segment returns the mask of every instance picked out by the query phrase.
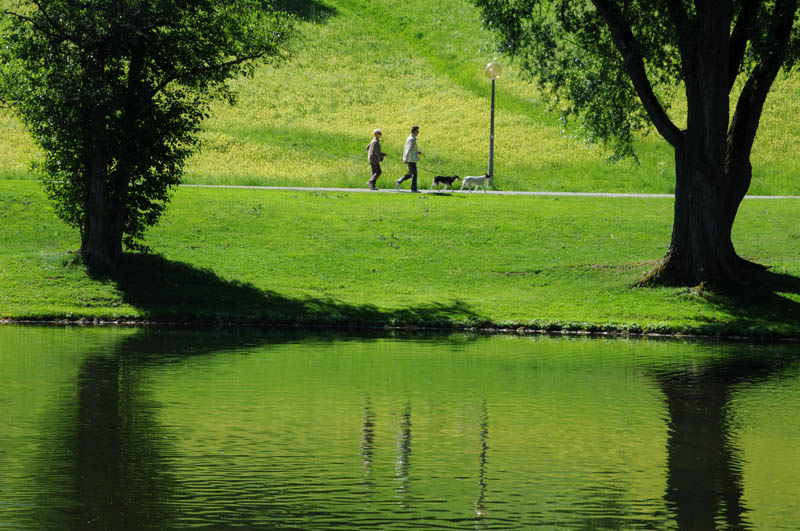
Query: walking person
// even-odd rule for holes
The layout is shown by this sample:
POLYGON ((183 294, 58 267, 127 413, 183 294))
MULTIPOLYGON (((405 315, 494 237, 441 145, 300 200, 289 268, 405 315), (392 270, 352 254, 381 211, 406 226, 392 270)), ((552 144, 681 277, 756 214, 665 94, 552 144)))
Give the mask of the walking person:
POLYGON ((382 136, 382 130, 378 128, 374 130, 374 137, 368 145, 367 148, 368 161, 371 167, 371 178, 367 183, 369 186, 370 190, 377 190, 376 182, 382 173, 381 165, 380 164, 386 155, 381 149, 380 140, 382 136))
POLYGON ((408 179, 412 179, 411 186, 411 192, 418 192, 417 183, 417 163, 422 152, 418 150, 417 137, 419 133, 419 127, 415 125, 411 128, 411 132, 406 141, 403 153, 403 162, 407 164, 408 168, 408 173, 398 180, 395 181, 395 188, 399 191, 401 183, 408 179))

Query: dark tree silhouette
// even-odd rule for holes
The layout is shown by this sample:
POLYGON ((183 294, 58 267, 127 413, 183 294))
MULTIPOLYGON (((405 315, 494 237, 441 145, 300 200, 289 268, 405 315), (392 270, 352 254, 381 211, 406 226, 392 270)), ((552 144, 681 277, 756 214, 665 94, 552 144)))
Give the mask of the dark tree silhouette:
POLYGON ((60 218, 82 232, 81 252, 92 272, 104 273, 114 268, 124 248, 141 249, 144 229, 156 223, 168 202, 171 188, 180 182, 185 160, 197 149, 199 125, 208 114, 211 101, 219 97, 234 102, 234 95, 226 82, 233 77, 252 73, 255 64, 280 60, 292 30, 292 17, 266 8, 262 0, 191 0, 180 2, 168 0, 103 0, 76 2, 69 0, 19 1, 15 11, 5 12, 6 27, 0 40, 2 68, 0 95, 16 111, 45 153, 46 189, 60 218))
POLYGON ((523 70, 532 76, 572 114, 581 115, 589 139, 609 142, 620 156, 632 154, 631 140, 635 131, 651 124, 674 149, 676 173, 675 208, 671 243, 662 264, 640 282, 691 285, 702 282, 729 283, 749 278, 760 267, 737 256, 730 234, 740 204, 750 187, 752 172, 750 156, 766 98, 781 67, 789 70, 796 62, 800 46, 796 0, 577 0, 474 0, 483 11, 486 25, 500 36, 500 49, 519 58, 523 70), (682 87, 686 101, 685 129, 669 113, 669 101, 682 87), (738 91, 738 97, 731 106, 731 96, 738 91))

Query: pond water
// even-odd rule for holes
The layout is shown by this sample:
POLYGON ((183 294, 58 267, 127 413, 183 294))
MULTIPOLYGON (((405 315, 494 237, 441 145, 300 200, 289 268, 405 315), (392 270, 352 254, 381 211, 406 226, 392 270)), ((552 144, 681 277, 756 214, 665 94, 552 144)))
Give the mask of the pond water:
POLYGON ((188 330, 0 326, 0 529, 327 529, 796 529, 800 515, 800 346, 612 339, 455 335, 408 336, 378 332, 372 336, 251 330, 194 331, 188 330))

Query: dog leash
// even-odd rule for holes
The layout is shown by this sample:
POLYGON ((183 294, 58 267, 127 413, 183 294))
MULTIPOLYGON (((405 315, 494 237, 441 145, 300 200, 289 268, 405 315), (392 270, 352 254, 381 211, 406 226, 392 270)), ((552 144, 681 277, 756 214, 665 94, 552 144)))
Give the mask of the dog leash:
POLYGON ((418 170, 432 174, 441 173, 440 171, 434 171, 426 169, 427 168, 418 167, 418 170))
POLYGON ((439 170, 429 170, 426 168, 418 166, 418 170, 428 173, 433 174, 438 174, 442 175, 446 173, 445 170, 441 169, 441 165, 439 170))

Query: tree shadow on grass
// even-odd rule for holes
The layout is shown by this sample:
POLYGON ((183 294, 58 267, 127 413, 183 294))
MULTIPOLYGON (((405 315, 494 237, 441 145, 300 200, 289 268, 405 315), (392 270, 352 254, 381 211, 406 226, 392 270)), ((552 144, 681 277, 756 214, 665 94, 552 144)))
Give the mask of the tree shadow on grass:
POLYGON ((233 323, 347 326, 448 326, 480 323, 485 322, 465 303, 457 300, 449 304, 434 303, 411 307, 387 310, 368 304, 352 304, 328 298, 290 298, 276 292, 261 290, 248 283, 224 280, 210 270, 197 268, 185 263, 169 260, 157 255, 129 254, 124 256, 116 272, 109 277, 121 293, 124 301, 142 311, 145 319, 159 321, 209 323, 229 322, 233 323))
POLYGON ((275 9, 292 14, 301 20, 317 23, 320 23, 338 14, 337 9, 314 0, 274 0, 271 4, 275 9))
POLYGON ((800 334, 800 302, 789 297, 800 295, 800 278, 791 275, 762 270, 754 273, 749 284, 718 289, 712 293, 704 292, 703 295, 708 302, 733 316, 733 320, 725 323, 717 323, 706 325, 712 328, 727 328, 726 332, 735 333, 748 333, 748 335, 770 335, 774 332, 800 334))

